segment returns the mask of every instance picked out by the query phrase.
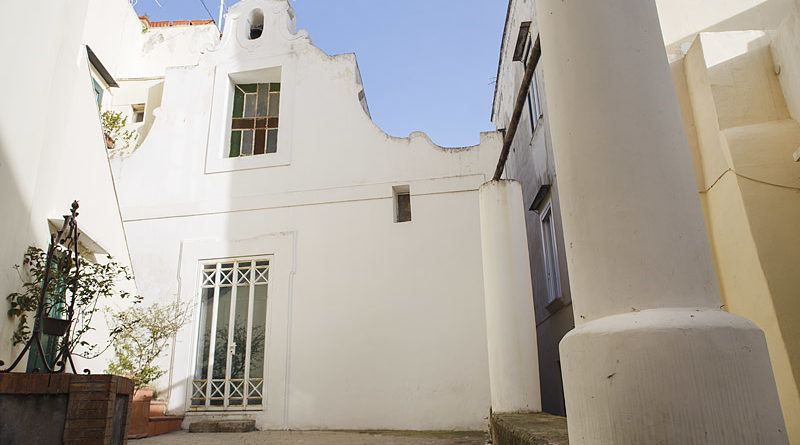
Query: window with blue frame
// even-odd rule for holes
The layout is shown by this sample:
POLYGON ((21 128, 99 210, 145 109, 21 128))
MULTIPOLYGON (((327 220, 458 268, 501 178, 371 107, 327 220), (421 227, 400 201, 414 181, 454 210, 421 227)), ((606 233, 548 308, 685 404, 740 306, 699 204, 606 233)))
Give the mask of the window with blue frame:
POLYGON ((92 77, 92 83, 93 89, 95 93, 97 106, 100 107, 102 102, 103 93, 103 89, 99 83, 92 77))

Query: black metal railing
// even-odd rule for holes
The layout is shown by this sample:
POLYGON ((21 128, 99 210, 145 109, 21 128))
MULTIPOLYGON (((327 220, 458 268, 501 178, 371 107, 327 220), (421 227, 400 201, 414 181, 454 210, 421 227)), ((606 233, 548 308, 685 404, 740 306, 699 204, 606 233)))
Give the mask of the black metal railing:
MULTIPOLYGON (((47 253, 45 269, 40 291, 33 330, 23 349, 8 368, 0 369, 0 373, 10 373, 22 360, 26 353, 35 354, 44 368, 34 367, 31 372, 63 373, 69 365, 73 373, 77 373, 71 354, 73 348, 71 336, 72 321, 75 314, 75 305, 78 294, 80 263, 78 249, 78 241, 79 233, 76 220, 78 204, 75 200, 71 206, 70 214, 64 216, 64 223, 58 232, 51 234, 50 244, 47 253), (43 334, 59 338, 56 356, 49 358, 42 341, 43 334), (52 301, 54 296, 50 294, 51 280, 59 280, 57 284, 63 284, 63 296, 56 297, 60 301, 52 301)), ((0 359, 0 367, 5 364, 0 359)))

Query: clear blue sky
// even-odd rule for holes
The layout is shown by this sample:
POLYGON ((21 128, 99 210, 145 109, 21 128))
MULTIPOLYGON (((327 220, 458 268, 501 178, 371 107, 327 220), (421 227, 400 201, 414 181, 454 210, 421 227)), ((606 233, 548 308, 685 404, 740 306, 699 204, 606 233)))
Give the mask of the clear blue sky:
MULTIPOLYGON (((356 52, 373 121, 390 135, 404 137, 414 131, 425 131, 437 144, 454 147, 477 144, 480 131, 495 130, 489 119, 501 38, 507 6, 507 0, 297 0, 291 2, 297 16, 297 27, 308 31, 314 44, 329 54, 356 52)), ((164 7, 159 7, 154 0, 138 0, 135 7, 140 15, 146 13, 151 20, 208 19, 209 15, 198 0, 158 0, 164 7)), ((215 19, 218 14, 219 0, 203 0, 215 19)), ((225 0, 226 9, 238 0, 225 0)))

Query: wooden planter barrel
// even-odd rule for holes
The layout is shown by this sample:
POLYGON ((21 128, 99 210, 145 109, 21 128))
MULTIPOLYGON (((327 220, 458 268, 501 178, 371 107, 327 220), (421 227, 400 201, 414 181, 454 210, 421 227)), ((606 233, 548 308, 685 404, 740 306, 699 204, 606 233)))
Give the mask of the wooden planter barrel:
POLYGON ((133 383, 129 378, 110 375, 2 373, 0 377, 0 445, 61 443, 68 445, 102 444, 107 445, 123 445, 127 443, 127 434, 133 383))

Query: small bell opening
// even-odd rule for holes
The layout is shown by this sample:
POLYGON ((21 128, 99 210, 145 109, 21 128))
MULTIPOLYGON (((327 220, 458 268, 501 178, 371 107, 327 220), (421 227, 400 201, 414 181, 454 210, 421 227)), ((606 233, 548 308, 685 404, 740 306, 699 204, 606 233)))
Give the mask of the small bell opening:
POLYGON ((250 26, 249 35, 249 39, 252 40, 258 39, 263 33, 264 21, 264 17, 262 12, 260 9, 256 9, 251 12, 250 21, 249 19, 250 26))

